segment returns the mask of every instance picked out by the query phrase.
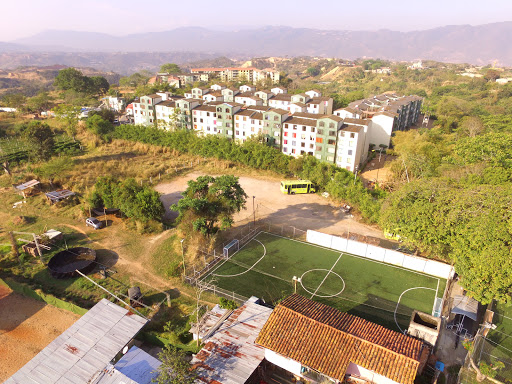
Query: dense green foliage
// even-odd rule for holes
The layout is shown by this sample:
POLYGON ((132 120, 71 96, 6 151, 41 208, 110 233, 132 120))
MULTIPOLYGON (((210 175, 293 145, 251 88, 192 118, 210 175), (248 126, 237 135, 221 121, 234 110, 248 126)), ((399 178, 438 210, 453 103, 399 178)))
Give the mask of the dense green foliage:
POLYGON ((219 306, 224 309, 233 310, 234 310, 238 308, 238 304, 235 301, 227 299, 223 297, 221 297, 219 302, 219 306))
POLYGON ((54 140, 54 134, 48 124, 37 121, 32 121, 22 127, 25 140, 32 149, 29 153, 29 155, 38 160, 46 160, 50 158, 52 154, 55 141, 54 140))
POLYGON ((119 209, 128 217, 145 222, 151 220, 160 221, 164 213, 164 208, 159 198, 159 194, 151 188, 147 186, 142 186, 133 179, 129 178, 121 181, 108 177, 103 177, 98 179, 94 187, 94 190, 89 198, 89 201, 92 207, 107 208, 115 208, 119 209))
POLYGON ((364 188, 361 182, 357 177, 354 183, 354 175, 350 172, 334 165, 321 162, 312 156, 308 156, 296 159, 281 152, 277 149, 260 143, 256 140, 248 140, 240 145, 228 139, 215 136, 200 137, 187 130, 179 130, 171 132, 152 127, 121 125, 115 127, 114 137, 122 139, 144 142, 150 144, 167 146, 184 153, 190 153, 196 155, 234 161, 258 169, 274 171, 288 177, 294 175, 303 179, 308 179, 315 183, 319 190, 328 192, 337 199, 346 200, 353 206, 358 209, 366 220, 373 223, 377 222, 380 200, 386 194, 379 190, 371 192, 364 188))
POLYGON ((109 121, 103 119, 100 115, 96 114, 89 117, 86 121, 86 125, 89 130, 100 137, 104 140, 109 140, 112 132, 113 132, 114 128, 113 124, 109 121))
POLYGON ((54 86, 62 90, 69 90, 80 93, 95 95, 103 94, 109 90, 109 83, 104 77, 98 76, 89 77, 82 74, 82 72, 73 68, 65 68, 67 69, 60 70, 54 82, 54 86))
POLYGON ((173 74, 178 74, 182 72, 181 68, 176 64, 172 63, 167 63, 160 66, 160 72, 163 72, 173 74))
POLYGON ((216 178, 209 176, 201 176, 194 180, 188 181, 188 187, 183 194, 183 198, 178 203, 171 206, 172 209, 180 213, 177 219, 178 224, 184 227, 183 231, 190 234, 190 228, 206 236, 214 235, 219 229, 224 230, 231 227, 233 223, 233 215, 244 208, 247 196, 238 182, 238 178, 230 175, 223 175, 216 178))
POLYGON ((158 368, 158 375, 154 381, 159 384, 195 384, 197 375, 194 370, 193 371, 186 357, 186 353, 182 350, 174 347, 170 345, 166 345, 158 355, 158 357, 162 364, 158 368))

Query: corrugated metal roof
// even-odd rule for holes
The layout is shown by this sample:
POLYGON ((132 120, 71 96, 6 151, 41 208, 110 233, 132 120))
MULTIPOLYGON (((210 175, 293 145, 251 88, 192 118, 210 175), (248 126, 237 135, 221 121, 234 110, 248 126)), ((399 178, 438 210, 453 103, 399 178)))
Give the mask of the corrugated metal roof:
POLYGON ((31 188, 35 186, 40 184, 40 182, 34 179, 31 180, 26 182, 15 187, 17 190, 22 191, 26 189, 31 188))
POLYGON ((147 320, 103 298, 99 303, 92 308, 76 322, 59 336, 10 378, 5 383, 11 384, 16 383, 30 384, 35 383, 42 384, 65 383, 88 383, 95 373, 103 369, 116 355, 138 332, 146 324, 147 320))
POLYGON ((231 315, 212 336, 202 342, 206 343, 201 351, 193 358, 192 363, 203 382, 211 384, 234 384, 245 383, 264 358, 264 349, 255 344, 255 340, 271 313, 272 309, 248 301, 231 315))

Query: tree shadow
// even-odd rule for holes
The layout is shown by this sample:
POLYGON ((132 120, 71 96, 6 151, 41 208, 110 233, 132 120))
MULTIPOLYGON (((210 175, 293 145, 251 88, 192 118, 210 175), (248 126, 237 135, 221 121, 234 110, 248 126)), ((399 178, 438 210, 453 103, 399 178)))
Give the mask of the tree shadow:
POLYGON ((172 204, 177 204, 179 200, 183 198, 183 195, 179 192, 173 192, 173 193, 162 195, 160 195, 160 200, 161 200, 163 204, 165 209, 165 213, 163 217, 163 220, 170 221, 174 221, 178 216, 178 212, 176 211, 171 210, 170 208, 172 204))
POLYGON ((13 330, 26 320, 45 307, 46 303, 22 295, 11 291, 5 287, 0 285, 0 313, 2 314, 0 317, 0 335, 7 333, 13 330))

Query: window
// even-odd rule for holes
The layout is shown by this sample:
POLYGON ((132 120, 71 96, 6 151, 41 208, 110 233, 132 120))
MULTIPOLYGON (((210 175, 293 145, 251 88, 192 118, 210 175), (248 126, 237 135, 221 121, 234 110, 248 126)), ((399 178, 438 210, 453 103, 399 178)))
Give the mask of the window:
POLYGON ((332 123, 329 123, 329 128, 334 128, 334 123, 330 122, 332 123))
POLYGON ((355 138, 355 134, 353 133, 351 133, 350 136, 350 138, 355 138))
POLYGON ((286 137, 288 136, 288 132, 286 130, 284 133, 285 138, 286 137))
POLYGON ((236 125, 236 128, 239 128, 239 123, 236 123, 235 127, 236 125))
POLYGON ((293 138, 296 138, 296 135, 298 134, 294 133, 292 135, 293 138))
POLYGON ((301 147, 304 148, 305 148, 305 143, 303 142, 301 142, 301 147))
POLYGON ((322 129, 318 129, 317 132, 319 135, 323 135, 323 130, 322 129))
POLYGON ((236 135, 239 135, 239 131, 237 129, 236 131, 236 135))
POLYGON ((314 144, 309 144, 309 148, 312 149, 314 148, 314 144))
MULTIPOLYGON (((283 147, 283 152, 286 153, 287 151, 287 147, 283 147)), ((286 143, 286 139, 284 143, 285 145, 286 143)))
POLYGON ((284 127, 287 128, 288 128, 288 124, 285 124, 284 127))
POLYGON ((293 125, 293 129, 296 130, 297 129, 297 125, 293 125))
POLYGON ((344 132, 340 131, 339 133, 339 137, 342 138, 344 137, 344 132))
POLYGON ((266 115, 264 116, 265 120, 269 120, 270 118, 270 116, 268 115, 266 115))
POLYGON ((278 121, 278 116, 274 116, 274 121, 278 121))
POLYGON ((306 139, 306 135, 304 134, 302 134, 301 137, 302 140, 305 140, 306 139))
POLYGON ((296 141, 292 141, 291 145, 294 146, 296 146, 296 141))
POLYGON ((329 141, 328 139, 328 144, 331 145, 335 145, 335 140, 330 139, 329 141))
POLYGON ((352 161, 352 159, 351 158, 347 158, 346 161, 346 163, 350 164, 352 161))
POLYGON ((348 150, 347 154, 350 156, 351 156, 353 151, 352 150, 348 150))
POLYGON ((318 125, 320 126, 318 127, 324 127, 325 125, 326 124, 322 121, 320 121, 318 125))
POLYGON ((225 112, 228 113, 230 112, 229 108, 225 108, 225 112))
POLYGON ((314 133, 316 129, 314 128, 316 127, 311 127, 311 132, 314 133))
POLYGON ((353 147, 354 145, 354 141, 349 141, 349 147, 353 147))
POLYGON ((331 131, 333 130, 329 131, 329 136, 336 136, 336 131, 331 131))
POLYGON ((316 146, 316 151, 318 152, 322 151, 322 146, 316 146))
POLYGON ((302 131, 306 131, 306 126, 302 126, 302 131))
POLYGON ((285 139, 283 143, 286 145, 287 143, 288 145, 288 140, 285 139))
POLYGON ((200 120, 200 123, 203 123, 204 122, 202 117, 200 120))
POLYGON ((323 143, 323 139, 318 137, 316 139, 317 144, 318 143, 323 143))
POLYGON ((334 154, 335 152, 335 148, 330 147, 330 148, 327 149, 327 152, 330 153, 334 154))
POLYGON ((255 124, 255 120, 253 119, 251 119, 251 124, 255 124))
POLYGON ((327 156, 327 160, 333 162, 334 161, 334 157, 332 156, 327 156))
POLYGON ((217 112, 222 112, 222 108, 218 107, 220 108, 217 108, 217 112))

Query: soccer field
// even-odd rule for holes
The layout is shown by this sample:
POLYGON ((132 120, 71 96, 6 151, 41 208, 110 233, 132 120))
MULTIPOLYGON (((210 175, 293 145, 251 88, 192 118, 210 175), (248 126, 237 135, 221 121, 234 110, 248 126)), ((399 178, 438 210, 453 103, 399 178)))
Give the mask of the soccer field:
POLYGON ((297 292, 304 296, 399 331, 407 329, 412 311, 415 309, 431 314, 436 298, 442 298, 446 284, 446 280, 387 264, 336 251, 311 244, 282 237, 264 232, 260 232, 228 260, 221 263, 202 279, 223 289, 248 297, 254 295, 272 303, 294 292, 293 275, 302 279, 297 285, 297 292))

